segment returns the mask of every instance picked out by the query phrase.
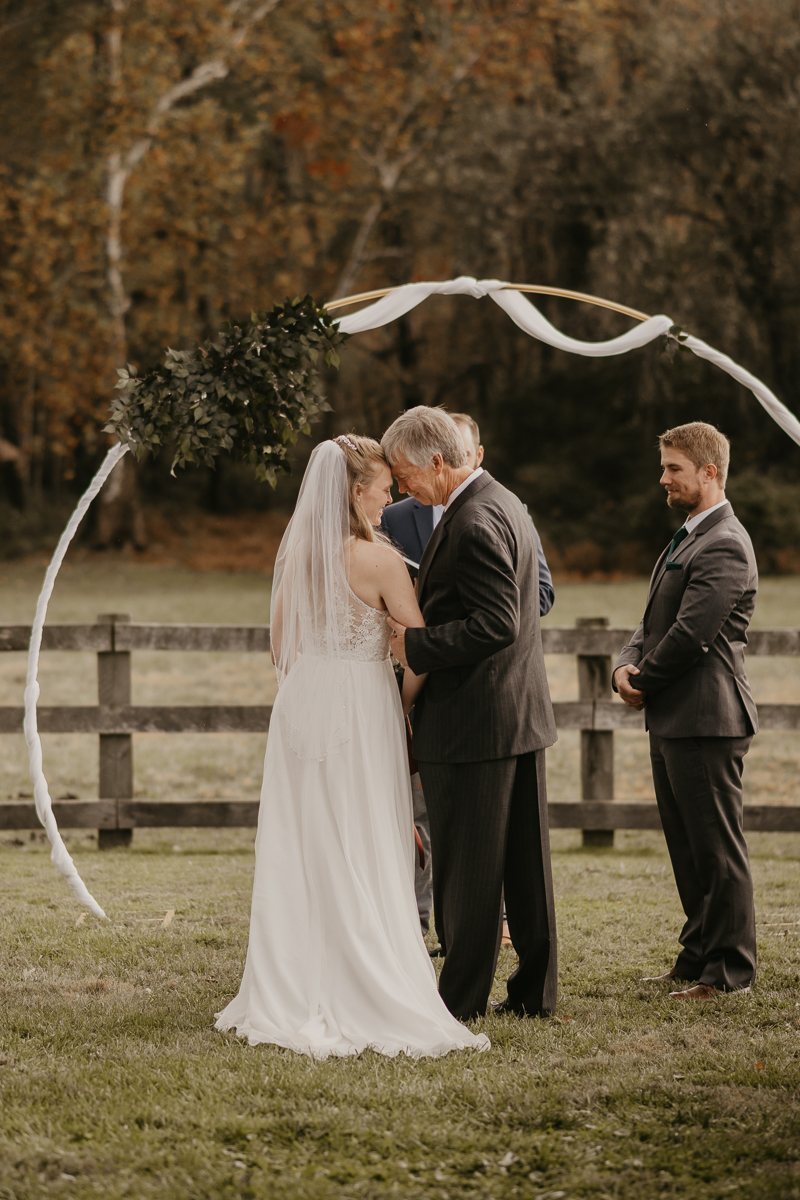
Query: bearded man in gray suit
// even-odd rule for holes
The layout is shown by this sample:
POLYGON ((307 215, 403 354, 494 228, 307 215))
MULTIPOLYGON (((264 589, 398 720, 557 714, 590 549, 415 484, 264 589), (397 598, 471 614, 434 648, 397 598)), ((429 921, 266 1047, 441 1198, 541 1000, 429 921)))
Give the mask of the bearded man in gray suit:
POLYGON ((492 984, 500 941, 501 901, 504 891, 509 932, 520 961, 496 1010, 532 1016, 553 1014, 556 1001, 556 940, 543 751, 557 739, 545 670, 539 619, 538 563, 535 531, 523 504, 480 467, 471 468, 457 424, 441 409, 419 406, 401 415, 383 436, 382 445, 401 489, 427 505, 443 504, 444 512, 419 564, 418 597, 426 628, 407 629, 391 619, 392 649, 401 663, 429 677, 416 703, 413 742, 430 818, 435 922, 445 955, 439 990, 450 1011, 462 1020, 484 1015, 492 984))
POLYGON ((699 980, 695 986, 669 993, 675 1000, 710 1000, 725 993, 749 990, 756 970, 756 943, 752 880, 742 824, 742 764, 759 722, 745 670, 746 632, 754 610, 758 579, 756 562, 750 538, 724 496, 730 444, 716 428, 698 421, 666 431, 660 438, 663 484, 669 506, 686 513, 686 520, 659 559, 651 579, 644 616, 630 644, 623 649, 613 671, 613 685, 627 705, 645 711, 657 803, 686 920, 679 939, 683 948, 674 966, 657 980, 699 980))

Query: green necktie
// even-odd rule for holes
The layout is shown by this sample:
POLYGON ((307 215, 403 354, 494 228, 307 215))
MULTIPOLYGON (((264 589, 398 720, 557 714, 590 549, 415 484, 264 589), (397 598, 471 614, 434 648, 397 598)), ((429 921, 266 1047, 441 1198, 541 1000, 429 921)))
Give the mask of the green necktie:
POLYGON ((677 532, 676 532, 671 542, 667 555, 667 562, 671 561, 672 556, 679 546, 688 535, 689 532, 684 524, 677 532))

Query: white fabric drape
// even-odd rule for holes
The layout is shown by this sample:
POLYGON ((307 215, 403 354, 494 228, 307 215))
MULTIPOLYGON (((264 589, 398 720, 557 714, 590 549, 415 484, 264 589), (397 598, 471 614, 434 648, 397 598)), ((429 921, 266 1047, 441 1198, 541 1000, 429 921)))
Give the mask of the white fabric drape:
MULTIPOLYGON (((338 320, 340 331, 353 335, 385 325, 412 310, 432 295, 466 295, 476 299, 489 296, 524 332, 559 350, 591 357, 604 357, 622 354, 641 347, 663 334, 671 337, 672 319, 664 315, 653 316, 616 338, 594 343, 577 340, 560 333, 526 297, 499 280, 478 280, 466 275, 447 281, 423 282, 401 286, 368 307, 338 320)), ((67 525, 48 569, 37 607, 30 643, 25 701, 25 730, 37 813, 52 845, 52 861, 65 876, 79 901, 99 916, 105 915, 84 885, 61 838, 52 811, 52 804, 42 766, 42 750, 37 728, 36 706, 40 690, 37 679, 42 630, 55 579, 68 547, 88 507, 127 448, 119 443, 110 451, 67 525)), ((681 344, 698 356, 715 364, 747 388, 791 439, 800 445, 800 422, 765 384, 728 357, 694 336, 681 337, 681 344)))
MULTIPOLYGON (((368 307, 341 319, 338 324, 342 332, 354 334, 380 327, 405 314, 432 295, 466 295, 476 298, 488 296, 505 311, 518 326, 530 335, 557 349, 590 357, 603 357, 621 354, 645 345, 659 336, 668 334, 673 321, 665 315, 654 316, 618 337, 602 342, 585 342, 567 336, 558 331, 522 293, 507 289, 510 285, 498 280, 479 280, 465 275, 449 281, 414 283, 400 287, 368 307)), ((712 362, 749 389, 769 414, 796 443, 800 444, 800 422, 765 384, 725 355, 695 337, 687 336, 680 342, 698 356, 712 362)))
POLYGON ((715 349, 699 339, 689 335, 680 343, 689 348, 694 354, 715 364, 749 389, 769 414, 791 439, 800 445, 800 421, 774 394, 764 383, 736 363, 728 356, 715 349))
POLYGON ((30 640, 24 701, 25 707, 24 730, 28 750, 30 775, 33 783, 36 811, 51 844, 51 860, 68 881, 77 899, 95 915, 105 917, 105 913, 86 888, 62 839, 52 809, 52 802, 43 769, 42 749, 37 722, 37 704, 40 692, 38 681, 38 663, 43 629, 49 601, 61 563, 84 515, 110 473, 129 448, 119 443, 108 451, 102 465, 70 518, 49 565, 38 601, 30 640))

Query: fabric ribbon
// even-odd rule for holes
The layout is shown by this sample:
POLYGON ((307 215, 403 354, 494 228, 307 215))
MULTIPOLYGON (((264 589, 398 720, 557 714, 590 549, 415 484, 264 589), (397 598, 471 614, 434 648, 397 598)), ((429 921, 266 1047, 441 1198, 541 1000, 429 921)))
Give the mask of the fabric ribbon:
POLYGON ((692 336, 674 335, 669 332, 674 323, 667 315, 653 316, 620 336, 601 342, 586 342, 566 336, 556 329, 522 293, 510 289, 508 284, 495 279, 479 280, 465 275, 449 281, 414 283, 402 286, 360 311, 344 317, 338 323, 341 331, 352 335, 383 326, 408 312, 432 295, 467 295, 477 299, 488 295, 526 333, 557 349, 590 357, 614 356, 642 347, 662 335, 671 337, 700 357, 712 362, 750 390, 769 414, 796 443, 800 444, 800 422, 765 384, 725 355, 692 336))
POLYGON ((33 783, 36 812, 47 833, 51 846, 51 860, 67 880, 77 899, 94 914, 103 918, 107 915, 89 892, 80 876, 59 832, 52 808, 52 802, 43 769, 42 749, 37 722, 37 704, 40 692, 37 676, 43 628, 50 599, 58 572, 71 542, 84 515, 110 473, 129 448, 119 443, 109 450, 99 470, 79 502, 62 535, 48 568, 42 590, 38 600, 29 645, 24 703, 25 707, 24 732, 28 750, 30 775, 33 783))

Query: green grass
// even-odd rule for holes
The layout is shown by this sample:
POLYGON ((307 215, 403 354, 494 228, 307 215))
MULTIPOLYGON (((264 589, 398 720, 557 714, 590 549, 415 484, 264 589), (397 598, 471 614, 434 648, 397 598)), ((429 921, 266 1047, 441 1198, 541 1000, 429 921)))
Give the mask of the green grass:
MULTIPOLYGON (((79 868, 112 919, 76 921, 79 911, 38 842, 0 848, 4 895, 0 929, 0 1198, 14 1200, 56 1196, 161 1198, 246 1197, 518 1197, 794 1197, 800 1195, 800 961, 797 923, 800 919, 800 837, 765 835, 752 839, 759 922, 760 974, 754 994, 707 1005, 676 1005, 661 986, 639 983, 639 975, 665 968, 674 952, 680 913, 662 839, 656 834, 622 834, 614 851, 583 851, 573 833, 557 832, 554 865, 560 933, 560 1005, 554 1022, 491 1017, 478 1024, 494 1041, 489 1054, 464 1053, 433 1061, 385 1060, 374 1054, 316 1064, 275 1047, 254 1047, 213 1031, 213 1015, 237 988, 245 951, 252 870, 252 834, 185 831, 138 833, 133 850, 100 854, 88 843, 73 847, 79 868)), ((504 950, 497 978, 505 979, 514 962, 504 950)))
MULTIPOLYGON (((354 1060, 315 1064, 274 1048, 252 1048, 213 1031, 213 1016, 238 986, 245 951, 253 860, 251 831, 137 831, 132 850, 99 855, 91 835, 67 834, 77 866, 112 920, 77 919, 80 911, 51 865, 39 836, 0 834, 0 1200, 98 1196, 196 1200, 207 1197, 403 1197, 461 1198, 697 1197, 800 1198, 800 836, 751 836, 759 922, 760 973, 754 994, 703 1006, 676 1006, 663 988, 638 981, 670 964, 681 915, 661 835, 620 833, 613 851, 581 850, 576 833, 556 830, 554 864, 560 936, 560 1017, 548 1022, 491 1017, 481 1024, 494 1042, 489 1055, 462 1054, 431 1062, 386 1061, 371 1053, 354 1060)), ((264 577, 141 567, 116 560, 67 566, 52 603, 51 620, 92 621, 99 612, 129 612, 138 620, 264 622, 269 583, 264 577)), ((153 735, 135 738, 137 792, 153 796, 257 796, 265 743, 260 735, 202 737, 153 735)), ((135 654, 134 701, 141 703, 269 703, 275 677, 264 655, 135 654)), ((758 737, 745 766, 749 799, 796 803, 800 739, 792 733, 758 737)), ((561 584, 550 623, 571 624, 578 615, 608 615, 614 624, 636 623, 647 584, 561 584)), ((54 794, 96 795, 96 739, 45 737, 45 766, 54 794)), ((95 656, 52 654, 42 656, 43 703, 94 703, 95 656)), ((0 623, 30 621, 43 569, 8 563, 0 583, 0 623)), ((618 797, 652 796, 644 735, 626 734, 615 736, 618 797)), ((800 662, 762 659, 749 665, 758 700, 800 702, 800 662)), ((800 579, 763 580, 756 619, 760 625, 800 625, 800 579)), ((551 798, 575 798, 578 793, 577 735, 565 732, 547 758, 551 798)), ((0 742, 0 799, 30 790, 21 736, 0 742)), ((20 703, 24 655, 0 655, 0 703, 20 703)), ((553 656, 547 666, 555 699, 576 696, 575 662, 553 656)), ((510 951, 502 951, 496 997, 514 964, 510 951)))

